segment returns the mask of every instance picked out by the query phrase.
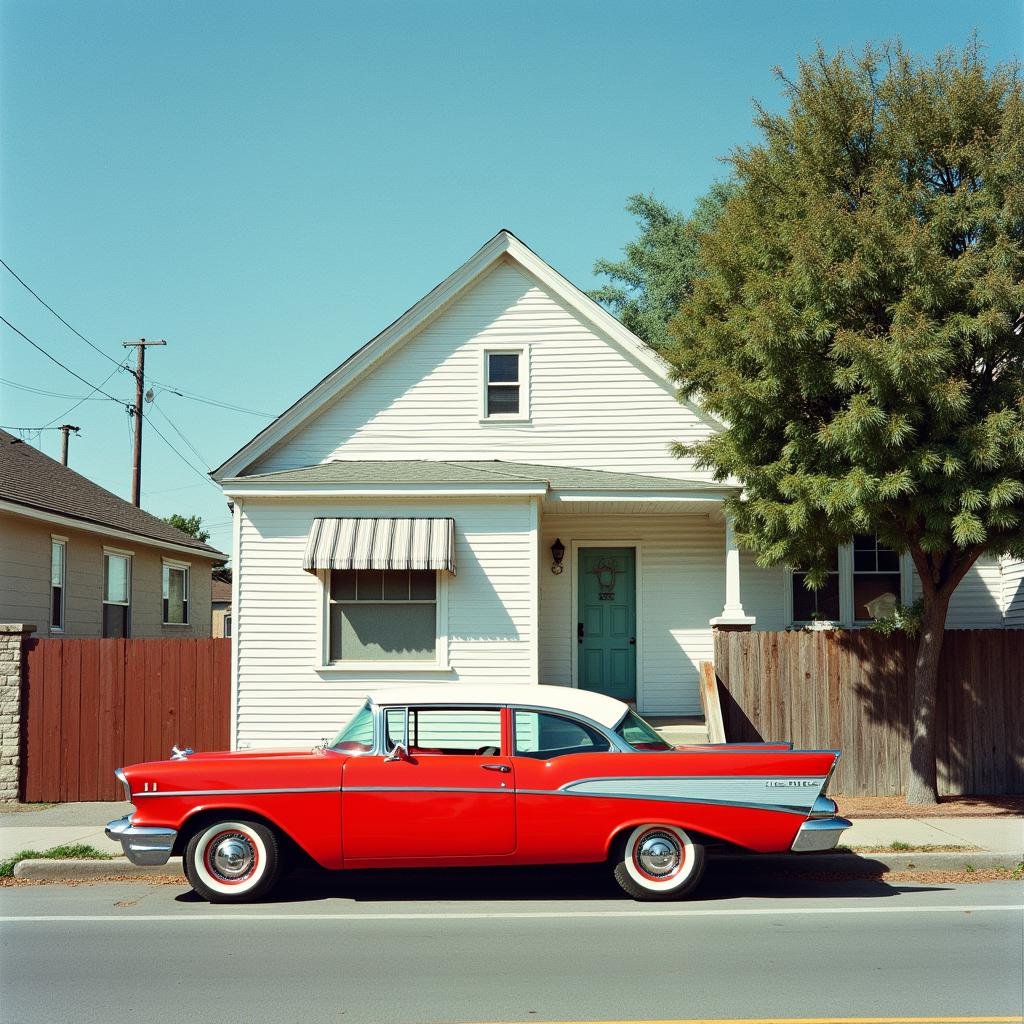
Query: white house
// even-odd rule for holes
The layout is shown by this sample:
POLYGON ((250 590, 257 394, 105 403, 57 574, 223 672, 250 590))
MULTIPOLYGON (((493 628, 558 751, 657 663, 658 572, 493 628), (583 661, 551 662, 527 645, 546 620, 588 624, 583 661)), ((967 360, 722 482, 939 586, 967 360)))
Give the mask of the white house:
MULTIPOLYGON (((738 552, 720 509, 730 489, 668 453, 669 442, 704 437, 719 426, 695 405, 679 403, 665 366, 650 349, 505 229, 401 317, 337 368, 213 473, 234 505, 234 743, 239 747, 314 742, 346 720, 368 689, 408 682, 555 684, 597 690, 635 701, 641 714, 699 715, 698 663, 712 656, 712 626, 777 629, 813 619, 853 624, 899 600, 913 599, 912 566, 867 536, 838 551, 833 583, 811 596, 791 571, 759 569, 749 554, 738 552)), ((953 598, 950 626, 1003 626, 1007 609, 1024 607, 1020 583, 990 559, 974 568, 953 598)))

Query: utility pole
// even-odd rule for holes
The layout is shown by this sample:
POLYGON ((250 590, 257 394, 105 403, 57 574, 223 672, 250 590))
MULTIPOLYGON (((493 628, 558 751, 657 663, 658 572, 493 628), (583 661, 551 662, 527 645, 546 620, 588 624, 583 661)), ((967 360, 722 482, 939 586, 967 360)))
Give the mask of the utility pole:
POLYGON ((62 433, 62 446, 61 461, 64 466, 68 466, 68 443, 69 433, 73 431, 78 435, 80 428, 77 426, 65 424, 58 428, 62 433))
POLYGON ((144 390, 145 351, 147 347, 167 345, 165 340, 148 341, 143 338, 134 341, 123 341, 123 347, 135 347, 137 351, 137 363, 136 370, 132 372, 136 379, 136 400, 132 411, 134 418, 134 445, 133 456, 132 501, 135 506, 140 507, 142 436, 142 409, 144 390))

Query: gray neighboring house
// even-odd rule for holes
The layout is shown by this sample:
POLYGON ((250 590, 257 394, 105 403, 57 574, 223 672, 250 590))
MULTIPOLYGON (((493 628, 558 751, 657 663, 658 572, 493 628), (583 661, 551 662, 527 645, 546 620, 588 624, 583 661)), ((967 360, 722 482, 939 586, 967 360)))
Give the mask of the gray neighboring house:
POLYGON ((211 567, 227 560, 227 555, 140 509, 8 433, 0 430, 0 621, 36 624, 39 637, 209 637, 211 633, 211 567))

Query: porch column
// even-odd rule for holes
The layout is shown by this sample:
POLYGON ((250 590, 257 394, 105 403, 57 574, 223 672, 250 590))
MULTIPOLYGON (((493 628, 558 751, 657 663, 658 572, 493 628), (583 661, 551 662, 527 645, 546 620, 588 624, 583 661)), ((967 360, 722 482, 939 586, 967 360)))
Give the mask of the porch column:
POLYGON ((746 615, 741 603, 740 582, 740 559, 731 517, 725 516, 725 604, 721 615, 710 619, 710 625, 717 627, 749 630, 756 622, 756 617, 746 615))

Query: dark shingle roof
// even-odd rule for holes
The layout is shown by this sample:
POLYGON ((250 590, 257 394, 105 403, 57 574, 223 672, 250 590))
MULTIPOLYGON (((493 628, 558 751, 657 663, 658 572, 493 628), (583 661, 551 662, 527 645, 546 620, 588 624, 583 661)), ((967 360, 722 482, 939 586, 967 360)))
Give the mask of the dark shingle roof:
POLYGON ((129 503, 5 431, 0 430, 0 500, 118 530, 156 543, 165 542, 187 547, 220 560, 227 559, 225 554, 129 503))
POLYGON ((469 483, 492 484, 531 483, 546 485, 553 490, 583 489, 674 492, 730 490, 729 486, 712 482, 568 467, 487 460, 432 461, 420 460, 365 461, 338 460, 307 467, 237 478, 239 482, 383 484, 454 484, 469 483))

